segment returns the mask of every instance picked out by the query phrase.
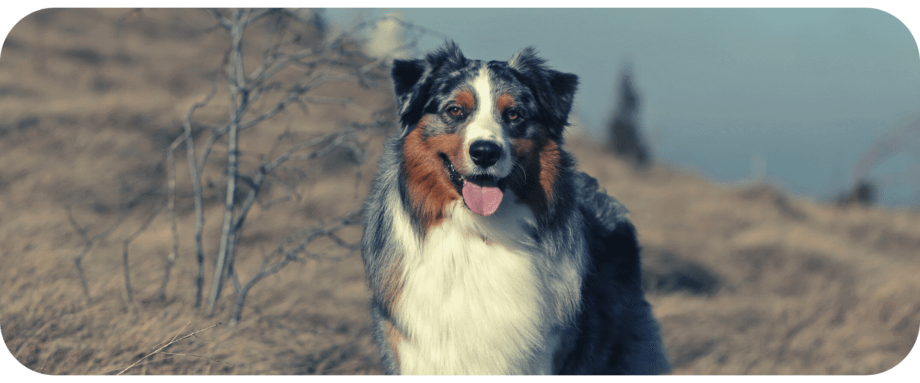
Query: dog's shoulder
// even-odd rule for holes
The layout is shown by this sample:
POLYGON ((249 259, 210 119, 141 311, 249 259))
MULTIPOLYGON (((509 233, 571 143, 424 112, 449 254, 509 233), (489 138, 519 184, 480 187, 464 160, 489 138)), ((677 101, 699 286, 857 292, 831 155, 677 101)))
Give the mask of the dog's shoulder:
POLYGON ((620 202, 600 188, 597 179, 583 172, 575 171, 572 177, 578 205, 588 222, 589 226, 603 234, 608 234, 620 230, 634 230, 628 218, 628 211, 620 202))
POLYGON ((640 248, 635 227, 629 218, 629 212, 618 200, 608 194, 599 185, 596 179, 582 172, 574 172, 573 179, 577 197, 577 203, 584 220, 591 267, 594 272, 606 275, 623 288, 636 289, 641 286, 640 255, 640 248))

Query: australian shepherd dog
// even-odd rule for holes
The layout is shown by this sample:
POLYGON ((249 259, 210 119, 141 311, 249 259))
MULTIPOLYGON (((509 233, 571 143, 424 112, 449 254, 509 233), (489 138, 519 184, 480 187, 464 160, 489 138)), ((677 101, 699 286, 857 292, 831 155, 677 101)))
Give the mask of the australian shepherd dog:
POLYGON ((656 322, 641 289, 640 258, 635 231, 622 205, 599 189, 596 180, 574 169, 573 157, 563 149, 563 135, 577 85, 577 76, 548 69, 532 48, 521 50, 508 61, 467 60, 455 44, 449 43, 421 60, 395 60, 392 71, 401 131, 387 143, 366 204, 362 254, 372 295, 373 328, 387 374, 655 374, 669 370, 656 322))

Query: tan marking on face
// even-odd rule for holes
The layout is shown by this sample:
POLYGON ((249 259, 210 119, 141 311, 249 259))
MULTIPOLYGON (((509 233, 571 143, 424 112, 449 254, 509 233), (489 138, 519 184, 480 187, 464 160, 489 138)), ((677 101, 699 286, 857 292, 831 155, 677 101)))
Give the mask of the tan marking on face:
POLYGON ((403 146, 404 165, 407 178, 407 184, 413 210, 422 225, 426 230, 443 222, 445 207, 461 197, 451 181, 442 161, 440 154, 444 153, 455 167, 459 162, 462 145, 462 138, 455 134, 441 134, 429 137, 424 137, 422 128, 427 119, 423 118, 418 127, 405 138, 403 146))
POLYGON ((468 113, 473 110, 476 104, 476 100, 474 95, 471 91, 465 90, 458 93, 455 97, 455 101, 463 108, 466 113, 468 113))
POLYGON ((542 214, 549 205, 549 201, 554 197, 554 186, 559 170, 561 159, 561 152, 557 143, 544 137, 538 137, 534 139, 519 138, 512 140, 515 155, 523 169, 523 173, 512 173, 513 176, 509 184, 522 201, 533 209, 536 215, 542 214))
POLYGON ((496 109, 500 114, 505 112, 505 110, 514 106, 515 102, 514 98, 508 94, 502 94, 498 99, 496 103, 496 109))

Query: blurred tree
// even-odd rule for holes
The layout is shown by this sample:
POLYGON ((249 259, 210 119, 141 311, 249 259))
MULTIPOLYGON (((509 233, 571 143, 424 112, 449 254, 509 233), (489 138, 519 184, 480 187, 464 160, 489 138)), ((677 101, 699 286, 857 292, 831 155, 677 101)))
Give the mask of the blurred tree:
POLYGON ((876 183, 868 180, 862 179, 855 184, 852 189, 839 195, 837 198, 838 205, 848 205, 853 204, 870 205, 875 204, 877 192, 877 187, 876 183))
POLYGON ((633 164, 634 168, 643 168, 650 164, 652 160, 649 148, 643 137, 638 123, 639 97, 632 83, 631 69, 628 65, 622 72, 619 90, 619 99, 615 111, 608 128, 609 129, 608 148, 619 157, 624 159, 633 164))
POLYGON ((908 185, 913 191, 915 200, 913 206, 920 202, 920 116, 908 123, 886 130, 879 135, 860 156, 854 165, 850 177, 850 191, 838 198, 838 203, 846 199, 866 204, 872 204, 886 189, 901 185, 908 185), (903 171, 884 173, 877 170, 883 163, 906 153, 914 164, 903 171), (871 183, 865 180, 871 177, 873 179, 871 183), (860 195, 868 198, 859 198, 860 195))

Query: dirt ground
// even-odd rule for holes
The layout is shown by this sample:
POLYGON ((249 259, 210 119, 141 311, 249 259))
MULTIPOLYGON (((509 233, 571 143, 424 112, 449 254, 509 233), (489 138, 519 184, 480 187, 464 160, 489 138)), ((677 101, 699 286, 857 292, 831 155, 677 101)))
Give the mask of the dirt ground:
MULTIPOLYGON (((292 263, 251 290, 239 325, 227 324, 233 299, 223 299, 210 318, 194 307, 194 221, 185 156, 177 154, 177 216, 180 250, 164 300, 159 299, 161 279, 173 243, 170 219, 162 210, 129 246, 134 300, 128 301, 123 274, 123 243, 166 203, 164 150, 181 132, 184 113, 211 91, 209 76, 220 71, 229 40, 209 14, 198 10, 40 10, 14 26, 0 53, 0 318, 3 339, 13 357, 28 368, 46 374, 114 374, 171 340, 204 328, 130 369, 127 374, 381 374, 377 351, 371 337, 367 292, 359 253, 349 250, 336 259, 324 256, 330 244, 318 244, 317 256, 292 263), (75 222, 91 236, 113 229, 89 249, 83 261, 90 297, 85 296, 73 261, 86 244, 68 217, 69 208, 75 222)), ((570 137, 567 144, 581 166, 629 209, 644 248, 645 282, 676 374, 876 374, 900 363, 915 344, 920 326, 920 212, 835 204, 790 195, 766 183, 717 184, 661 164, 638 173, 587 138, 570 137)), ((263 197, 286 199, 282 205, 256 204, 240 244, 237 272, 243 280, 256 271, 263 258, 291 233, 357 209, 366 195, 383 137, 392 131, 386 125, 358 133, 367 157, 361 165, 344 165, 345 155, 291 165, 303 181, 288 189, 279 181, 263 197)), ((267 153, 283 131, 308 137, 392 115, 392 98, 384 76, 382 84, 341 83, 315 90, 322 97, 350 97, 351 105, 315 103, 291 109, 243 137, 246 153, 267 153)), ((205 264, 213 267, 220 226, 223 175, 215 164, 205 184, 205 264)), ((200 121, 218 121, 226 116, 226 100, 200 110, 200 121)), ((340 234, 345 242, 358 240, 360 227, 350 227, 340 234)), ((257 168, 259 156, 244 157, 244 172, 257 168)), ((217 144, 213 156, 224 156, 226 144, 217 144)), ((304 39, 320 39, 307 30, 304 39)))

